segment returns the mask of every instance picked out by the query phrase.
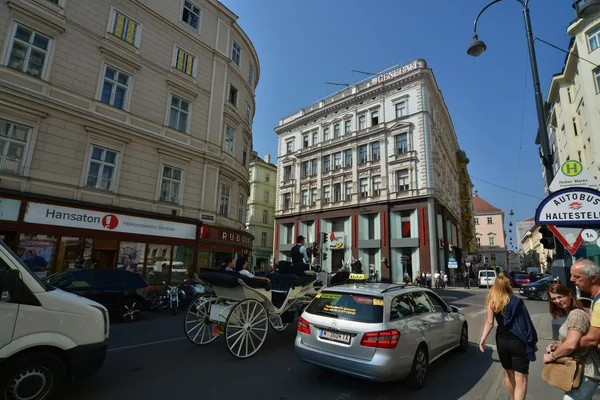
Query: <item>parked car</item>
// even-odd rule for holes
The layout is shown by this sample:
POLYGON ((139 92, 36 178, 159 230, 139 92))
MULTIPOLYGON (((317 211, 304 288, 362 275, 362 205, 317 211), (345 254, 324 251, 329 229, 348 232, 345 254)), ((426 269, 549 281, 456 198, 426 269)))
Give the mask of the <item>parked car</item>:
POLYGON ((146 300, 151 290, 140 274, 120 269, 71 269, 51 275, 43 280, 47 284, 98 302, 107 308, 111 315, 118 317, 122 321, 127 322, 137 320, 141 311, 147 305, 146 300))
POLYGON ((519 291, 519 294, 528 298, 529 299, 537 299, 545 301, 549 300, 547 290, 553 280, 552 276, 548 276, 543 278, 536 282, 530 283, 522 286, 519 291))
POLYGON ((301 360, 352 376, 374 381, 388 381, 406 379, 415 388, 424 387, 429 364, 456 347, 463 353, 468 350, 468 328, 465 316, 455 307, 447 305, 438 295, 428 289, 394 284, 364 284, 346 284, 328 288, 316 296, 299 318, 295 343, 295 349, 301 360))
POLYGON ((0 239, 0 314, 2 323, 0 325, 0 395, 2 399, 40 399, 61 398, 58 393, 63 385, 96 372, 102 367, 106 355, 110 326, 107 309, 95 302, 46 285, 0 239))
POLYGON ((495 282, 497 275, 495 271, 493 270, 480 270, 478 273, 478 280, 477 282, 479 287, 483 287, 492 286, 495 282))
POLYGON ((524 274, 515 274, 511 279, 511 285, 514 287, 520 287, 527 284, 531 283, 530 277, 528 275, 524 274))

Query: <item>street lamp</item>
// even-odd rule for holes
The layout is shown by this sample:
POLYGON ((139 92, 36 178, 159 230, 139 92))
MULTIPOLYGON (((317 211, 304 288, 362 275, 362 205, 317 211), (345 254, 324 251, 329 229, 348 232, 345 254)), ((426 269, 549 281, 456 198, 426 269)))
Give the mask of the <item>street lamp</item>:
POLYGON ((577 17, 587 19, 593 18, 600 14, 600 0, 574 0, 572 7, 575 9, 577 17))

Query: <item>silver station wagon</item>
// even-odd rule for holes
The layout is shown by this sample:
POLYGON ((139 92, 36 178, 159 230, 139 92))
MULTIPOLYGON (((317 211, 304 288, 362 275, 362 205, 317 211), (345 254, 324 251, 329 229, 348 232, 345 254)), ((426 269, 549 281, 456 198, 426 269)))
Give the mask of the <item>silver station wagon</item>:
POLYGON ((363 283, 348 283, 342 285, 324 288, 307 307, 299 319, 295 347, 301 360, 346 374, 374 381, 389 381, 406 379, 410 385, 418 389, 424 386, 429 364, 454 348, 466 353, 468 346, 468 328, 465 316, 455 307, 447 305, 434 291, 422 288, 393 284, 363 283))

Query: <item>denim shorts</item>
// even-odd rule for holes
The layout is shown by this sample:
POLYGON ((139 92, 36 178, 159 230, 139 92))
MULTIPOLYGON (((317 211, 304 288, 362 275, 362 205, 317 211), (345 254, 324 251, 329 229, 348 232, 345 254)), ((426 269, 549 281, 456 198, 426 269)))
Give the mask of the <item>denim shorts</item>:
POLYGON ((564 394, 563 400, 592 400, 593 397, 600 383, 591 379, 584 377, 581 384, 579 388, 568 392, 564 394))

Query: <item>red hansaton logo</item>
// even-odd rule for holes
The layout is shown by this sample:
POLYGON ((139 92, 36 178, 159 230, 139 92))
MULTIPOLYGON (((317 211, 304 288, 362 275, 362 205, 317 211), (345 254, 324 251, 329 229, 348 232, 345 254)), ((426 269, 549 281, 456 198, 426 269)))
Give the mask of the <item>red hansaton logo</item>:
POLYGON ((118 225, 119 221, 117 217, 116 216, 112 214, 108 214, 102 218, 102 226, 106 228, 107 229, 111 230, 115 229, 118 225))
POLYGON ((333 241, 335 239, 335 235, 333 231, 330 233, 329 239, 330 237, 330 241, 333 241))
POLYGON ((577 210, 583 207, 583 204, 577 201, 570 203, 569 206, 570 209, 577 210))

